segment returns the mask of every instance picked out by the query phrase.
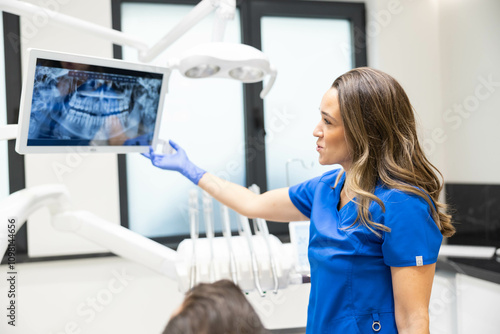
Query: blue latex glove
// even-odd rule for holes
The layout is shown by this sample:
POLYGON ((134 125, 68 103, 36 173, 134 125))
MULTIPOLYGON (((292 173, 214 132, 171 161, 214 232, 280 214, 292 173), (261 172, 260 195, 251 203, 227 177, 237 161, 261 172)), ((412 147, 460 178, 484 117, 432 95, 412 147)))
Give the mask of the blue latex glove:
POLYGON ((195 165, 189 160, 185 151, 177 144, 171 140, 169 140, 170 145, 177 151, 172 154, 156 154, 151 146, 149 152, 150 153, 142 153, 142 155, 150 159, 153 165, 162 169, 178 171, 196 185, 198 185, 199 181, 206 171, 200 168, 195 165))

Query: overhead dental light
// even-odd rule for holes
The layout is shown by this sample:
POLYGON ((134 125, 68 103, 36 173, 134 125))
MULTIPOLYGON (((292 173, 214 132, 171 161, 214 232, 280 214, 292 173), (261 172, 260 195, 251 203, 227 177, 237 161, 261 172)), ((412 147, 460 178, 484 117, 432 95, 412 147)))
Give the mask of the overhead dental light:
POLYGON ((232 43, 218 42, 214 42, 197 45, 182 55, 180 59, 169 61, 169 67, 178 69, 182 75, 191 78, 205 78, 209 77, 218 78, 231 78, 246 83, 255 83, 263 80, 266 75, 270 75, 270 80, 260 95, 262 99, 269 91, 274 83, 277 72, 270 64, 268 59, 263 52, 249 45, 232 43))
POLYGON ((265 97, 272 87, 275 81, 277 72, 263 52, 251 46, 243 44, 222 42, 227 21, 234 19, 236 8, 236 0, 203 0, 155 45, 147 51, 140 51, 139 58, 143 61, 151 61, 192 27, 214 10, 216 11, 212 34, 212 42, 198 45, 188 50, 178 60, 169 60, 168 66, 177 69, 186 77, 195 79, 213 77, 234 79, 246 83, 253 83, 263 81, 268 74, 270 78, 266 86, 260 94, 261 99, 265 97))

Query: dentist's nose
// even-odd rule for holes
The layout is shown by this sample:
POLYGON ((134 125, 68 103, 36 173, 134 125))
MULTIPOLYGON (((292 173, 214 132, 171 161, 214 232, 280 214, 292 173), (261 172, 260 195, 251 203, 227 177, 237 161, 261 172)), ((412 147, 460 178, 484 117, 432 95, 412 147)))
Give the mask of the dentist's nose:
POLYGON ((323 136, 323 131, 321 127, 321 125, 319 122, 314 129, 313 131, 313 135, 314 137, 318 137, 318 138, 323 136))

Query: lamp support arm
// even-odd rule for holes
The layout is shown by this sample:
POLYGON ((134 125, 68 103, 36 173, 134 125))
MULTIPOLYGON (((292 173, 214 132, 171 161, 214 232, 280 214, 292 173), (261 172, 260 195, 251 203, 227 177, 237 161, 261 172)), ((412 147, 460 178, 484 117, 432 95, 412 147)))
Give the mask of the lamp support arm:
POLYGON ((0 8, 2 11, 25 17, 33 17, 42 13, 47 14, 49 23, 65 27, 69 27, 83 31, 103 39, 108 40, 116 44, 132 46, 140 52, 145 52, 148 48, 147 44, 144 43, 138 38, 131 36, 120 31, 109 28, 74 17, 28 3, 22 1, 12 0, 0 0, 0 8))
POLYGON ((216 22, 214 25, 214 35, 217 39, 221 39, 224 33, 225 25, 226 21, 234 17, 236 5, 234 0, 203 0, 199 3, 170 31, 154 45, 150 48, 138 38, 129 35, 120 31, 109 28, 48 9, 18 0, 0 0, 0 10, 24 17, 32 17, 43 13, 47 15, 51 24, 77 29, 120 45, 127 45, 133 47, 139 51, 139 59, 144 62, 149 62, 156 57, 185 33, 207 16, 214 10, 218 9, 216 22))
POLYGON ((160 54, 164 50, 172 44, 200 21, 210 14, 214 10, 218 8, 220 0, 203 0, 195 6, 182 20, 154 45, 149 50, 140 53, 140 60, 144 62, 149 62, 160 54))
POLYGON ((214 21, 212 33, 212 42, 222 42, 223 40, 226 27, 228 21, 233 20, 235 15, 236 9, 236 0, 220 0, 219 6, 216 12, 216 17, 214 21))

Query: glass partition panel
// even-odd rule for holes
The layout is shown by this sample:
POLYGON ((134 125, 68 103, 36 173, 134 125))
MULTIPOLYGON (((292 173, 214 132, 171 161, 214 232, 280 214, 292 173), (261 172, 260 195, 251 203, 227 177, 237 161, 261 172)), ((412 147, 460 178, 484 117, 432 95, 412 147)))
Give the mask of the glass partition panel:
MULTIPOLYGON (((166 97, 160 134, 161 139, 172 139, 184 148, 192 161, 208 171, 241 185, 245 185, 244 140, 242 84, 236 81, 224 79, 187 79, 174 70, 169 81, 169 91, 166 97)), ((188 213, 187 207, 189 190, 197 188, 178 173, 159 169, 151 165, 150 161, 139 155, 127 154, 127 168, 129 223, 129 229, 149 237, 189 234, 188 213)), ((126 3, 122 5, 122 31, 138 36, 146 43, 153 45, 194 8, 188 5, 126 3)), ((168 60, 179 57, 182 52, 199 43, 210 42, 214 16, 213 14, 203 20, 185 34, 152 62, 160 66, 165 66, 168 60)), ((240 29, 239 12, 236 18, 227 25, 224 41, 240 43, 240 29)), ((137 60, 137 51, 130 48, 123 48, 123 59, 131 61, 137 60)), ((220 231, 219 207, 214 202, 215 225, 216 231, 220 231)))
POLYGON ((275 17, 262 17, 261 22, 262 49, 279 71, 275 85, 264 102, 266 134, 266 162, 268 189, 275 189, 298 183, 319 175, 338 166, 321 166, 318 162, 318 154, 316 150, 316 139, 312 134, 314 127, 320 120, 319 106, 322 96, 329 88, 336 77, 352 68, 351 43, 351 29, 349 20, 275 17))

